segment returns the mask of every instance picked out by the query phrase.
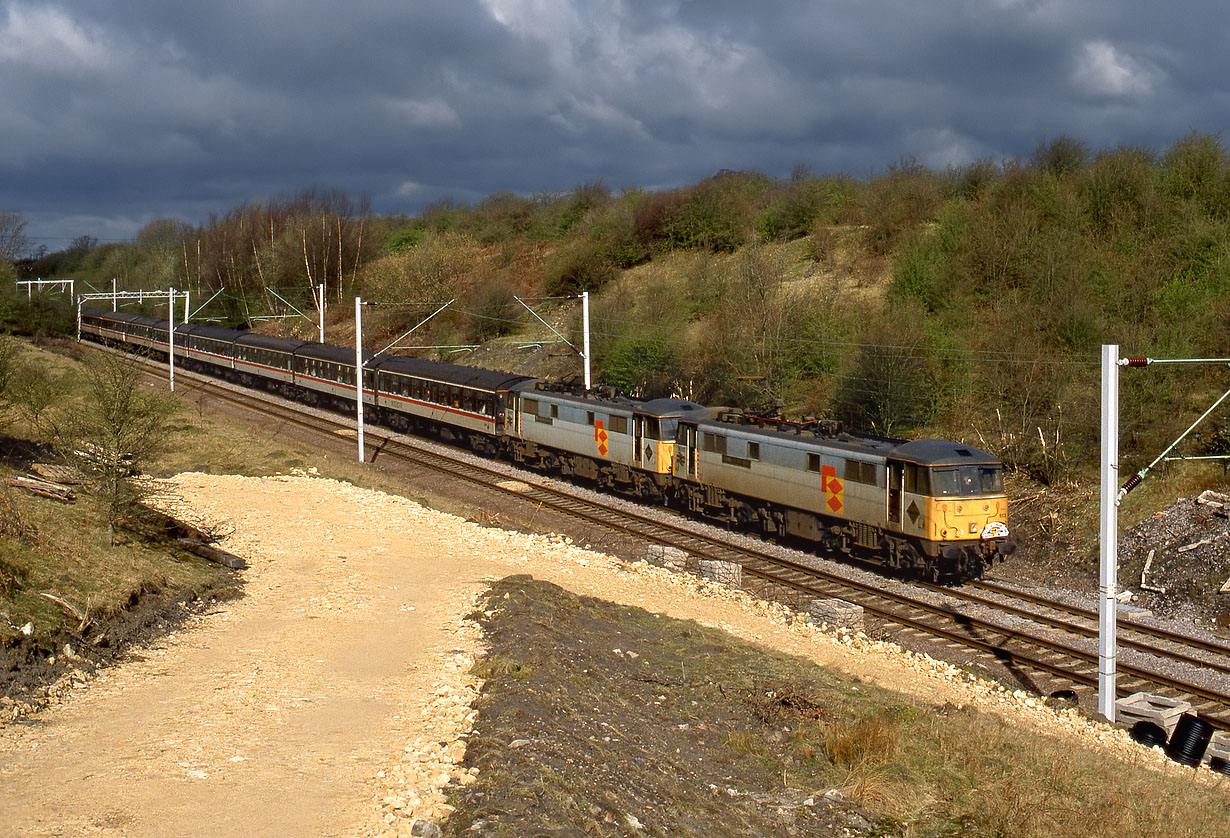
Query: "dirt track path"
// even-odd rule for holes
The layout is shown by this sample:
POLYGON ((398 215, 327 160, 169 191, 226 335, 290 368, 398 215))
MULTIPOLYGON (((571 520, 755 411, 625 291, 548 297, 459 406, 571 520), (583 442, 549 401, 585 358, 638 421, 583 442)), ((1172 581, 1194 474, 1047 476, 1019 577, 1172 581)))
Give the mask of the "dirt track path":
POLYGON ((973 704, 1018 717, 1051 732, 1122 750, 1125 737, 965 678, 950 667, 856 638, 837 638, 785 620, 781 609, 685 576, 584 551, 558 538, 520 535, 474 525, 403 500, 328 480, 297 477, 259 479, 188 474, 175 478, 181 517, 205 523, 228 522, 235 532, 225 547, 249 559, 246 598, 220 606, 134 661, 115 668, 24 724, 0 727, 0 836, 408 835, 411 816, 439 817, 440 789, 457 771, 474 686, 466 673, 479 647, 475 627, 463 618, 488 580, 528 572, 574 591, 702 622, 892 687, 927 702, 973 704))
POLYGON ((145 653, 145 660, 122 665, 30 723, 0 731, 0 835, 352 835, 373 819, 374 777, 422 726, 413 711, 431 700, 451 650, 474 646, 457 623, 482 581, 480 569, 467 572, 451 545, 431 536, 410 540, 396 535, 425 512, 412 504, 383 498, 378 514, 366 494, 327 480, 184 479, 184 491, 195 508, 215 520, 228 519, 236 531, 228 547, 250 559, 246 594, 145 653))

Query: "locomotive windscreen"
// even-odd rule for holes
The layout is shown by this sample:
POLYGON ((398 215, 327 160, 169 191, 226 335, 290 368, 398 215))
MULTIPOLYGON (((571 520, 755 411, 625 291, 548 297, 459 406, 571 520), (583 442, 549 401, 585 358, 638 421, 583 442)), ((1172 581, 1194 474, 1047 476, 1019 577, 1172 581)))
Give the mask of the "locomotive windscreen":
POLYGON ((1003 477, 1001 468, 990 466, 974 466, 969 466, 938 468, 931 470, 931 493, 935 496, 965 496, 1003 493, 1003 477))

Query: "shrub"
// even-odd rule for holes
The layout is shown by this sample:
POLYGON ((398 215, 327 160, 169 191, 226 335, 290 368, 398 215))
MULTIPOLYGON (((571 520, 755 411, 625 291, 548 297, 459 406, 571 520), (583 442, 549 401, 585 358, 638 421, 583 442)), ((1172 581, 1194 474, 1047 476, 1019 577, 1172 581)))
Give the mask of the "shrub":
POLYGON ((642 240, 637 230, 637 220, 644 197, 639 191, 627 191, 617 199, 608 202, 591 213, 583 234, 594 242, 609 263, 621 269, 631 268, 649 259, 650 251, 646 240, 642 240))
POLYGON ((558 216, 553 225, 553 233, 561 236, 571 232, 588 216, 611 202, 611 191, 601 179, 582 184, 576 187, 571 195, 566 201, 562 202, 558 216))
POLYGON ((676 393, 680 372, 676 348, 666 334, 657 330, 651 330, 640 334, 631 334, 618 338, 602 357, 598 366, 598 374, 600 379, 635 397, 647 399, 672 396, 676 393))
POLYGON ((1222 202, 1225 182, 1224 163, 1224 153, 1220 138, 1215 135, 1194 132, 1170 147, 1163 156, 1162 165, 1163 182, 1169 195, 1179 199, 1196 201, 1213 214, 1222 216, 1226 207, 1222 202))
POLYGON ((481 343, 514 332, 522 322, 519 314, 522 310, 515 298, 514 289, 506 277, 497 276, 480 284, 474 291, 468 304, 469 313, 468 340, 474 343, 481 343))
POLYGON ((410 227, 393 233, 386 239, 385 248, 390 252, 396 254, 402 254, 418 246, 426 235, 426 231, 421 227, 410 227))
POLYGON ((637 205, 634 217, 634 231, 637 238, 642 244, 649 245, 667 238, 666 229, 671 219, 686 203, 686 197, 680 192, 672 192, 654 193, 644 196, 637 205))
POLYGON ((473 211, 470 221, 474 235, 480 242, 493 243, 524 235, 534 226, 535 218, 536 202, 509 192, 496 192, 484 198, 473 211))
POLYGON ((903 247, 894 272, 893 291, 902 297, 918 301, 932 314, 949 304, 951 291, 947 278, 947 261, 936 236, 916 235, 911 236, 903 247))
POLYGON ((993 185, 1000 172, 1000 167, 991 159, 985 158, 962 165, 950 167, 945 174, 946 191, 948 195, 966 200, 976 200, 986 193, 993 185))
POLYGON ((909 232, 922 223, 934 220, 942 204, 942 188, 936 177, 910 160, 889 169, 886 175, 872 181, 863 194, 860 209, 861 220, 864 226, 864 243, 868 250, 879 256, 887 255, 909 232))
POLYGON ((1113 150, 1099 153, 1080 184, 1087 216, 1095 229, 1103 232, 1122 228, 1151 229, 1160 214, 1156 189, 1157 177, 1154 155, 1148 149, 1120 147, 1113 150))
POLYGON ((551 295, 569 295, 584 291, 596 291, 614 279, 618 273, 617 269, 608 259, 601 244, 587 239, 572 240, 563 245, 549 257, 544 268, 545 290, 551 295))
POLYGON ((1087 165, 1089 158, 1089 152, 1085 144, 1070 136, 1062 135, 1049 141, 1041 141, 1035 149, 1031 159, 1032 164, 1041 172, 1061 177, 1077 173, 1087 165))
POLYGON ((754 229, 762 239, 786 241, 802 237, 810 233, 819 219, 832 215, 831 207, 832 197, 829 181, 810 179, 780 187, 770 196, 766 205, 754 221, 754 229))
POLYGON ((387 256, 368 265, 362 273, 360 293, 370 300, 389 303, 407 303, 444 302, 471 286, 487 269, 483 254, 472 239, 461 234, 428 232, 424 234, 417 246, 403 254, 387 256))
POLYGON ((715 252, 733 252, 748 240, 751 229, 751 208, 771 186, 771 181, 761 174, 723 171, 682 192, 672 192, 646 198, 637 210, 636 227, 638 239, 658 250, 679 249, 705 249, 715 252))
POLYGON ((908 310, 872 323, 863 335, 861 347, 853 367, 839 382, 832 406, 834 416, 854 428, 885 436, 905 434, 928 423, 941 409, 938 387, 929 366, 929 357, 919 323, 911 317, 908 310))

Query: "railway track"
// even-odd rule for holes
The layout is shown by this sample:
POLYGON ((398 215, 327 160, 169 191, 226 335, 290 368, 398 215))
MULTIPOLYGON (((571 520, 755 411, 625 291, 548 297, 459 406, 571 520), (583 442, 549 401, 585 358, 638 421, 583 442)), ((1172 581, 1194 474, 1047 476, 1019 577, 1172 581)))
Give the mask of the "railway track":
MULTIPOLYGON (((650 542, 680 548, 695 560, 712 559, 740 564, 746 588, 803 608, 815 598, 836 598, 862 606, 866 613, 889 626, 973 651, 1011 670, 1021 683, 1045 693, 1037 683, 1039 677, 1086 692, 1098 683, 1097 613, 988 580, 953 588, 899 582, 845 570, 829 570, 810 556, 680 518, 665 521, 661 512, 649 512, 612 496, 590 497, 593 493, 503 464, 485 464, 473 455, 368 425, 365 434, 370 459, 392 458, 453 477, 590 524, 650 542)), ((1230 731, 1230 646, 1125 619, 1120 625, 1119 696, 1144 691, 1186 699, 1216 727, 1230 731)), ((355 437, 354 420, 191 374, 192 387, 245 411, 255 409, 266 418, 335 440, 340 436, 355 437)))

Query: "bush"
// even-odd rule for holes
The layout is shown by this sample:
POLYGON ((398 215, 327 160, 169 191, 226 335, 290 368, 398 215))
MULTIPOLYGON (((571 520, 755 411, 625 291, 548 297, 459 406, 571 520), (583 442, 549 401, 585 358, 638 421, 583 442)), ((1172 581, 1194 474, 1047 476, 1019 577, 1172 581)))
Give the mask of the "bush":
POLYGON ((667 239, 667 228, 673 216, 688 202, 683 193, 677 192, 654 193, 644 196, 637 205, 634 216, 634 230, 637 240, 647 246, 667 239))
POLYGON ((77 405, 66 406, 52 421, 57 448, 71 457, 89 478, 89 488, 106 511, 110 539, 114 544, 114 526, 123 518, 136 512, 141 501, 152 490, 149 485, 134 479, 169 443, 169 422, 179 407, 169 395, 139 385, 143 374, 129 358, 102 353, 88 357, 85 366, 85 398, 77 405))
POLYGON ((861 221, 864 226, 864 243, 868 250, 880 257, 889 254, 907 234, 921 224, 934 220, 943 202, 941 185, 936 177, 915 163, 908 161, 890 169, 886 175, 872 181, 863 194, 860 210, 861 221))
POLYGON ((0 330, 30 336, 65 335, 76 334, 76 312, 66 299, 56 299, 50 295, 29 298, 23 293, 9 292, 0 294, 0 330))
POLYGON ((903 247, 894 272, 893 291, 899 296, 920 302, 929 313, 937 313, 951 301, 952 290, 947 279, 947 260, 936 236, 916 235, 911 236, 903 247))
POLYGON ((410 227, 391 234, 386 240, 385 249, 394 254, 402 254, 417 247, 426 235, 426 231, 420 227, 410 227))
POLYGON ((475 290, 468 305, 469 311, 469 319, 467 335, 470 342, 481 343, 514 332, 521 324, 520 312, 523 310, 516 300, 513 288, 506 277, 497 276, 480 284, 475 290))
POLYGON ((630 191, 592 211, 584 228, 584 235, 593 242, 610 264, 621 269, 631 268, 648 260, 651 254, 646 240, 642 240, 637 230, 638 214, 645 199, 638 191, 630 191))
POLYGON ((770 196, 766 205, 754 221, 754 229, 761 238, 768 240, 788 241, 808 235, 821 219, 829 221, 833 215, 834 191, 831 181, 808 179, 780 187, 770 196))
POLYGON ((1076 174, 1088 164, 1089 152, 1085 144, 1072 137, 1064 135, 1049 141, 1040 142, 1032 155, 1031 162, 1039 171, 1059 177, 1063 177, 1076 174))
POLYGON ((646 197, 638 209, 635 222, 638 239, 656 250, 683 249, 702 249, 714 252, 733 252, 748 240, 751 232, 751 209, 772 184, 768 178, 760 174, 724 171, 682 192, 672 192, 646 197))
POLYGON ((368 265, 361 275, 360 292, 367 300, 389 303, 442 303, 471 287, 478 277, 485 275, 487 267, 483 254, 472 239, 462 234, 428 232, 423 235, 416 247, 402 254, 387 256, 368 265))
POLYGON ((558 216, 552 225, 552 233, 556 236, 565 236, 576 228, 590 215, 611 202, 611 191, 600 178, 577 186, 567 200, 560 203, 558 216))
POLYGON ((1099 154, 1080 184, 1087 215, 1095 230, 1106 232, 1123 228, 1142 230, 1154 229, 1160 212, 1156 186, 1157 176, 1154 155, 1147 149, 1122 147, 1099 154))
POLYGON ((550 295, 570 295, 585 291, 596 291, 612 281, 618 274, 616 267, 609 261, 601 244, 586 238, 567 242, 549 257, 544 267, 545 289, 550 295))
POLYGON ((676 394, 680 371, 676 348, 665 332, 651 330, 644 333, 630 334, 617 339, 601 358, 598 368, 598 377, 604 382, 618 387, 621 391, 636 397, 647 399, 672 396, 676 394))
POLYGON ((864 333, 858 356, 852 368, 839 383, 832 407, 835 416, 853 428, 885 436, 903 435, 926 424, 942 409, 935 379, 929 368, 929 358, 924 337, 907 310, 872 324, 864 333))
POLYGON ((945 175, 946 185, 946 193, 950 196, 972 201, 982 197, 994 184, 1000 173, 1000 167, 991 159, 986 158, 949 168, 945 175))
POLYGON ((1208 213, 1219 218, 1230 217, 1230 195, 1227 191, 1227 174, 1225 168, 1225 157, 1220 138, 1214 135, 1194 132, 1171 146, 1164 155, 1162 162, 1162 180, 1167 193, 1174 198, 1196 202, 1208 213))

